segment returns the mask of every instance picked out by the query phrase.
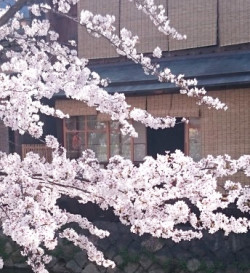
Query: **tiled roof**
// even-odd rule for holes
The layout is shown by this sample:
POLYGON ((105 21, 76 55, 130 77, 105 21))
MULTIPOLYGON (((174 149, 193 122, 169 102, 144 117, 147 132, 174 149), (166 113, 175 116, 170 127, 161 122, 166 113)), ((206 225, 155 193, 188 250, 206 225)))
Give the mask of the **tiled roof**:
MULTIPOLYGON (((174 57, 161 59, 159 62, 161 68, 169 67, 174 74, 184 74, 186 79, 195 77, 198 81, 198 86, 203 86, 208 89, 233 87, 250 85, 250 52, 248 51, 237 52, 215 53, 206 55, 174 57)), ((127 94, 144 93, 151 93, 155 91, 172 92, 178 91, 178 88, 169 83, 160 83, 153 75, 145 75, 140 65, 128 62, 122 62, 120 63, 104 64, 91 66, 91 70, 98 72, 102 78, 108 78, 112 81, 107 89, 110 93, 117 92, 123 92, 127 94)))

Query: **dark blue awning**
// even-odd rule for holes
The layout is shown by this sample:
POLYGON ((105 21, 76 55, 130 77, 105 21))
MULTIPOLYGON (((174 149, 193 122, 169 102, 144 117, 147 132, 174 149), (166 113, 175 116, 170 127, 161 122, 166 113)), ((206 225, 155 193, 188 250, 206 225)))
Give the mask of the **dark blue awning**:
MULTIPOLYGON (((250 83, 250 51, 245 51, 243 52, 213 53, 213 54, 194 56, 188 56, 164 58, 159 63, 162 68, 169 67, 174 74, 184 74, 186 78, 197 78, 199 86, 203 86, 207 88, 238 86, 244 86, 250 83)), ((110 93, 117 92, 123 92, 127 94, 139 93, 148 93, 160 90, 166 92, 173 92, 179 89, 171 83, 160 83, 153 75, 145 75, 140 65, 126 62, 127 63, 122 62, 120 63, 116 63, 91 66, 91 69, 99 73, 102 78, 110 78, 111 83, 107 89, 110 93)))
MULTIPOLYGON (((250 51, 236 52, 216 53, 204 55, 198 55, 175 57, 171 57, 158 60, 161 68, 169 68, 175 75, 184 74, 186 79, 191 78, 197 78, 199 87, 204 87, 208 90, 212 90, 228 88, 237 88, 250 86, 250 51)), ((117 63, 113 63, 96 65, 90 65, 91 70, 99 73, 102 78, 108 78, 112 81, 106 89, 111 93, 118 92, 123 92, 127 95, 139 94, 162 93, 169 93, 178 92, 179 88, 170 83, 160 83, 155 76, 144 74, 143 70, 140 65, 129 62, 121 62, 117 63)), ((65 95, 62 91, 54 97, 60 97, 65 95)))

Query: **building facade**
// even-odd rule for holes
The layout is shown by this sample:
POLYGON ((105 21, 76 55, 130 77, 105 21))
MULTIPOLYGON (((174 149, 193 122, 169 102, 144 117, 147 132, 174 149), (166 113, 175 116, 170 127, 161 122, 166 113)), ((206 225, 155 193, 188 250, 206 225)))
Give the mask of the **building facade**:
MULTIPOLYGON (((59 29, 64 39, 76 38, 78 42, 78 56, 89 58, 91 68, 99 73, 102 77, 111 79, 111 83, 107 89, 110 93, 119 92, 125 93, 128 103, 133 107, 139 107, 146 110, 154 116, 162 116, 171 115, 181 119, 183 117, 189 118, 189 124, 180 123, 174 129, 158 130, 147 129, 138 123, 133 123, 140 136, 136 139, 121 135, 118 123, 110 120, 108 116, 97 112, 94 108, 87 107, 83 102, 67 100, 61 95, 55 97, 51 103, 57 108, 70 114, 70 120, 56 121, 45 130, 49 132, 53 129, 53 134, 57 136, 68 151, 68 156, 72 158, 78 157, 83 149, 90 148, 95 151, 99 160, 105 165, 110 157, 116 154, 120 154, 136 163, 141 162, 146 155, 156 156, 167 151, 174 152, 177 148, 197 160, 210 154, 214 155, 229 154, 235 159, 241 155, 250 153, 250 19, 250 1, 240 0, 157 0, 156 2, 164 5, 172 24, 179 32, 187 35, 187 41, 177 41, 165 36, 157 31, 146 15, 136 9, 131 1, 114 0, 81 0, 78 5, 72 12, 79 14, 82 9, 88 9, 94 13, 104 14, 108 13, 116 16, 116 23, 117 34, 125 26, 141 39, 138 45, 138 51, 149 55, 157 45, 163 50, 163 57, 160 61, 161 67, 169 67, 174 74, 182 73, 188 78, 197 78, 200 86, 205 86, 210 96, 217 97, 228 105, 229 111, 217 111, 196 104, 195 100, 179 94, 178 89, 169 83, 160 83, 152 76, 146 76, 140 67, 118 56, 114 48, 105 40, 101 38, 96 39, 89 35, 83 27, 71 24, 66 34, 59 26, 68 22, 55 20, 55 28, 59 29)), ((18 140, 22 145, 22 155, 31 149, 36 149, 39 153, 48 154, 39 150, 40 145, 32 146, 29 137, 22 137, 18 140)), ((250 182, 241 174, 238 179, 243 183, 250 182)))

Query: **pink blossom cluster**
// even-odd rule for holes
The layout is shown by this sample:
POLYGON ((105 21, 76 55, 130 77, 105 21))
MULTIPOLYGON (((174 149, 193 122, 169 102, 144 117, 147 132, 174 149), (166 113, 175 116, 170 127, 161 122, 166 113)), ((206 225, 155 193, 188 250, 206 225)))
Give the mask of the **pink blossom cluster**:
MULTIPOLYGON (((160 81, 170 81, 180 87, 182 94, 198 98, 198 103, 204 103, 217 109, 226 109, 225 105, 218 100, 205 95, 205 89, 198 89, 197 87, 189 88, 190 84, 196 86, 196 80, 185 80, 182 75, 174 76, 169 69, 159 70, 159 65, 153 64, 150 58, 136 52, 136 45, 139 38, 126 29, 121 30, 120 37, 115 33, 114 16, 109 15, 103 16, 94 14, 86 10, 81 11, 80 19, 71 18, 67 13, 71 4, 76 4, 77 1, 64 1, 54 1, 53 6, 46 4, 33 4, 30 9, 36 17, 30 25, 21 26, 19 21, 23 16, 18 13, 10 23, 0 27, 0 38, 15 42, 21 50, 7 50, 6 55, 7 59, 1 66, 0 80, 1 78, 0 95, 1 100, 0 109, 0 117, 6 125, 22 133, 27 131, 32 135, 39 138, 42 134, 42 128, 43 124, 40 120, 39 113, 56 116, 61 118, 67 117, 67 113, 63 113, 39 102, 43 98, 50 98, 55 94, 63 90, 67 97, 86 102, 90 106, 96 107, 98 111, 111 115, 111 119, 120 121, 123 134, 138 135, 127 120, 132 118, 154 128, 167 128, 174 125, 174 117, 154 118, 148 112, 143 114, 137 110, 130 109, 123 94, 110 95, 105 91, 108 81, 101 78, 96 72, 92 72, 87 66, 88 60, 77 57, 77 51, 62 45, 57 41, 58 34, 51 30, 49 21, 39 19, 40 13, 49 11, 62 14, 79 23, 96 37, 104 37, 116 48, 118 53, 142 65, 145 73, 157 76, 160 81)), ((152 20, 159 16, 161 23, 168 22, 163 8, 154 6, 153 1, 135 1, 136 7, 145 10, 152 20), (159 15, 156 10, 160 10, 159 15)), ((161 51, 158 46, 154 52, 154 56, 161 57, 161 51)))
MULTIPOLYGON (((140 234, 149 233, 157 237, 170 238, 177 242, 194 238, 201 238, 203 229, 212 233, 223 229, 226 235, 231 232, 242 233, 249 231, 250 223, 246 217, 228 216, 222 211, 234 203, 243 214, 250 212, 250 189, 228 178, 240 171, 250 177, 250 155, 245 155, 234 161, 229 155, 215 157, 209 156, 197 162, 177 151, 173 154, 159 155, 156 160, 148 156, 138 168, 130 161, 118 156, 111 158, 105 170, 101 167, 93 152, 86 150, 78 160, 71 160, 66 157, 66 152, 53 136, 46 136, 46 145, 54 150, 51 164, 30 152, 22 161, 19 155, 0 153, 0 221, 3 232, 19 244, 34 272, 46 273, 46 265, 51 259, 45 252, 55 248, 60 237, 65 238, 87 252, 89 259, 100 265, 113 267, 114 263, 106 258, 86 237, 67 227, 68 223, 75 223, 80 227, 101 238, 108 236, 109 232, 99 229, 82 216, 71 214, 59 208, 57 202, 63 194, 75 199, 80 203, 94 202, 103 209, 112 208, 123 224, 131 226, 131 231, 140 234), (221 178, 225 180, 223 193, 218 191, 218 182, 221 178), (185 225, 187 229, 182 229, 179 225, 185 225), (199 211, 197 215, 195 208, 199 211)), ((180 93, 197 99, 198 103, 203 103, 213 108, 226 110, 226 106, 218 100, 205 95, 206 90, 197 88, 197 81, 184 79, 184 75, 175 75, 167 68, 162 69, 147 56, 137 53, 136 46, 140 38, 123 28, 118 36, 115 32, 115 17, 111 15, 96 15, 86 10, 81 11, 80 18, 73 18, 68 13, 70 6, 76 4, 78 0, 53 0, 51 5, 35 3, 29 7, 35 17, 29 25, 21 25, 23 15, 19 12, 6 24, 0 25, 0 41, 6 41, 14 46, 9 48, 0 45, 1 56, 4 56, 0 71, 0 117, 6 125, 22 133, 27 132, 38 139, 43 133, 40 113, 66 119, 68 115, 45 104, 43 99, 51 99, 53 95, 63 91, 66 97, 81 101, 103 113, 109 114, 113 120, 119 120, 123 134, 137 135, 135 130, 127 120, 133 119, 155 129, 173 127, 176 121, 174 117, 156 118, 144 110, 130 107, 127 103, 123 94, 109 95, 104 88, 108 85, 108 80, 102 79, 98 74, 87 67, 88 60, 77 57, 77 51, 58 42, 58 34, 52 29, 49 20, 40 19, 41 14, 51 12, 63 15, 80 24, 96 37, 104 37, 115 47, 118 53, 141 65, 145 73, 155 75, 160 82, 171 82, 180 88, 180 93)), ((160 31, 177 39, 186 38, 170 26, 163 6, 154 4, 154 0, 133 0, 135 7, 147 14, 160 31)), ((0 20, 12 7, 0 8, 0 20)), ((158 46, 152 54, 158 59, 163 54, 158 46)), ((0 269, 4 263, 0 258, 0 269)))
MULTIPOLYGON (((114 16, 107 15, 101 16, 100 14, 96 15, 84 9, 81 13, 80 24, 96 37, 103 37, 109 41, 111 45, 115 47, 118 54, 126 57, 136 63, 140 64, 146 74, 150 74, 156 76, 160 82, 171 82, 181 89, 179 93, 189 95, 187 96, 197 98, 199 104, 205 104, 212 108, 228 110, 226 104, 221 102, 218 98, 215 99, 209 96, 204 96, 207 91, 203 88, 197 88, 197 79, 184 79, 184 75, 174 75, 169 68, 161 70, 159 64, 152 62, 151 57, 145 56, 141 53, 137 53, 136 45, 139 41, 139 37, 132 34, 132 32, 124 28, 122 28, 119 35, 115 33, 115 28, 113 24, 115 20, 114 16)), ((143 10, 155 24, 157 24, 155 18, 162 22, 166 22, 166 29, 164 33, 169 35, 172 34, 173 38, 180 39, 185 37, 180 35, 173 29, 168 26, 169 22, 165 15, 165 9, 161 6, 155 6, 153 0, 135 0, 136 7, 143 10), (159 15, 157 12, 158 8, 160 10, 159 15)), ((159 58, 162 54, 161 50, 158 46, 153 52, 153 56, 159 58)))
POLYGON ((3 153, 0 156, 0 201, 1 205, 0 216, 3 232, 23 248, 22 254, 26 256, 34 272, 46 272, 45 265, 51 260, 46 254, 46 249, 50 250, 55 248, 58 242, 58 236, 67 239, 86 251, 90 260, 104 266, 114 266, 113 262, 105 259, 103 254, 85 236, 78 234, 76 230, 66 227, 67 223, 75 223, 92 234, 101 238, 109 236, 108 232, 97 228, 83 216, 71 214, 61 209, 57 206, 57 201, 63 194, 76 199, 80 203, 94 202, 103 209, 112 208, 123 224, 131 226, 131 231, 140 235, 149 233, 156 237, 170 238, 176 242, 202 237, 202 231, 206 230, 212 233, 222 229, 227 236, 230 232, 241 233, 249 232, 250 222, 246 217, 238 217, 228 216, 222 211, 235 202, 239 211, 243 213, 249 212, 250 189, 230 180, 225 181, 223 194, 217 190, 218 180, 232 175, 240 171, 244 172, 246 176, 250 176, 250 156, 243 156, 236 160, 231 159, 228 155, 215 157, 209 156, 198 162, 178 151, 173 154, 159 155, 156 159, 146 157, 144 162, 137 168, 130 160, 126 160, 119 156, 111 158, 106 169, 101 168, 93 152, 89 150, 85 151, 79 159, 71 160, 66 157, 66 150, 60 147, 52 136, 46 137, 47 145, 54 149, 52 163, 44 162, 37 154, 29 153, 23 161, 15 154, 7 155, 3 153), (185 223, 186 229, 180 228, 185 223))

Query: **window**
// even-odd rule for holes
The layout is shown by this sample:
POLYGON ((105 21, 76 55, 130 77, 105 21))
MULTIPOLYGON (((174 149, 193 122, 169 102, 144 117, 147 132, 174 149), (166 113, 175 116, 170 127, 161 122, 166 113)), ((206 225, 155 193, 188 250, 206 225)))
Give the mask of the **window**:
POLYGON ((189 119, 188 130, 188 152, 187 150, 188 155, 194 159, 194 161, 199 161, 201 158, 201 136, 200 123, 200 119, 198 118, 191 118, 189 119))
POLYGON ((86 116, 74 116, 64 120, 64 144, 67 149, 68 157, 71 158, 76 158, 80 156, 82 151, 86 149, 90 149, 94 151, 97 157, 100 162, 107 162, 110 157, 118 154, 133 161, 142 161, 146 154, 146 136, 145 138, 146 131, 143 125, 136 123, 133 124, 136 130, 139 134, 138 138, 134 139, 128 136, 123 136, 120 131, 119 123, 114 121, 99 121, 96 115, 90 115, 86 116))
POLYGON ((69 158, 78 158, 85 149, 90 149, 94 151, 99 161, 104 163, 108 161, 109 158, 115 155, 120 155, 135 162, 141 162, 146 155, 150 155, 156 158, 157 154, 165 154, 165 151, 173 152, 177 149, 181 150, 198 162, 201 157, 201 143, 200 120, 199 118, 190 118, 188 125, 177 121, 177 125, 173 128, 161 130, 163 129, 156 130, 147 128, 142 124, 137 122, 133 122, 133 126, 138 133, 138 138, 132 138, 128 136, 123 136, 120 131, 119 123, 114 121, 103 121, 99 120, 97 115, 84 115, 80 116, 72 116, 68 119, 64 119, 64 145, 67 149, 67 154, 69 158))
POLYGON ((171 153, 175 152, 176 149, 180 150, 194 159, 195 162, 201 159, 201 143, 200 118, 189 118, 189 123, 187 124, 181 122, 181 118, 177 118, 177 122, 174 128, 162 129, 154 130, 156 129, 147 128, 147 146, 148 154, 156 158, 158 153, 159 154, 165 155, 167 151, 171 153))
POLYGON ((185 151, 184 146, 184 123, 180 122, 181 118, 178 118, 175 126, 171 128, 163 129, 159 129, 157 130, 149 128, 147 130, 147 136, 148 142, 147 140, 148 148, 148 154, 156 158, 158 153, 159 154, 165 155, 166 153, 167 152, 174 153, 176 149, 180 150, 183 152, 185 151))

